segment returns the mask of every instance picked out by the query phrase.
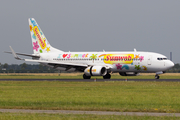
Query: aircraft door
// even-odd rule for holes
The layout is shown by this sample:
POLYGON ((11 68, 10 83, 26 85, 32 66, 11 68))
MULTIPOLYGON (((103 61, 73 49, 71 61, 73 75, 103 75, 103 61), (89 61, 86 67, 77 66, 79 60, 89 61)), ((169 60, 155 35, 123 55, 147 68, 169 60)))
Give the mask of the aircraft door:
POLYGON ((152 55, 149 55, 148 57, 147 64, 150 65, 151 65, 152 59, 152 55))

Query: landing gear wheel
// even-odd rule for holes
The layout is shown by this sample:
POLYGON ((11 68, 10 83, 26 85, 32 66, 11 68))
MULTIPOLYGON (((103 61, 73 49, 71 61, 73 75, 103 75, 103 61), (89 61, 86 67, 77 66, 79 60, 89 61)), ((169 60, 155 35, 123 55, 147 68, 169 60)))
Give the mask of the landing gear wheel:
POLYGON ((110 79, 111 77, 112 76, 108 73, 104 76, 102 77, 105 79, 110 79))
POLYGON ((155 79, 159 79, 161 77, 159 75, 155 75, 155 79))
POLYGON ((92 76, 87 76, 84 74, 83 73, 83 78, 86 79, 90 79, 91 77, 92 76))

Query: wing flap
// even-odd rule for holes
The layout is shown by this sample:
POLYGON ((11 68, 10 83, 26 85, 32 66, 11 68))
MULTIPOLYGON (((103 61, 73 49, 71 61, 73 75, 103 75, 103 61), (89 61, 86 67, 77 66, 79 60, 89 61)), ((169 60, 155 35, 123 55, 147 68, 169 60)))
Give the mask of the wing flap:
MULTIPOLYGON (((76 67, 85 67, 85 68, 89 66, 86 64, 70 63, 69 63, 65 62, 67 63, 61 62, 49 61, 39 60, 25 59, 23 60, 27 61, 32 62, 45 63, 51 65, 55 65, 53 66, 58 65, 59 65, 63 67, 64 65, 64 67, 69 66, 76 67)), ((69 68, 70 68, 71 67, 69 67, 69 68)))

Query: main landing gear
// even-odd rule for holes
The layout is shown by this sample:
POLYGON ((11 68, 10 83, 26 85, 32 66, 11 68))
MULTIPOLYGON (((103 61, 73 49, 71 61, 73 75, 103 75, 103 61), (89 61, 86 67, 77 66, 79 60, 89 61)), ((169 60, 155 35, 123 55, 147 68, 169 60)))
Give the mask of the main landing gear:
POLYGON ((155 79, 159 79, 160 77, 157 73, 155 76, 155 79))
POLYGON ((86 79, 90 79, 91 77, 92 76, 87 76, 84 74, 83 73, 83 78, 86 79))
MULTIPOLYGON (((102 77, 105 79, 110 79, 111 77, 112 76, 108 73, 104 76, 102 77)), ((86 79, 91 79, 91 76, 87 76, 84 74, 83 73, 83 78, 86 79)))
POLYGON ((104 76, 102 77, 105 79, 110 79, 111 77, 112 76, 108 73, 104 76))

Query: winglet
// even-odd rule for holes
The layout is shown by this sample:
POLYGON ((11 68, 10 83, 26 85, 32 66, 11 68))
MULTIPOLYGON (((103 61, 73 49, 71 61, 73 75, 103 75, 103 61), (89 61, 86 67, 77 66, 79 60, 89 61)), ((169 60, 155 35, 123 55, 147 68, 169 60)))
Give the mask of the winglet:
POLYGON ((134 48, 134 52, 137 52, 136 48, 134 48))
POLYGON ((13 55, 15 59, 21 60, 23 59, 19 58, 12 48, 13 47, 9 46, 13 55))

